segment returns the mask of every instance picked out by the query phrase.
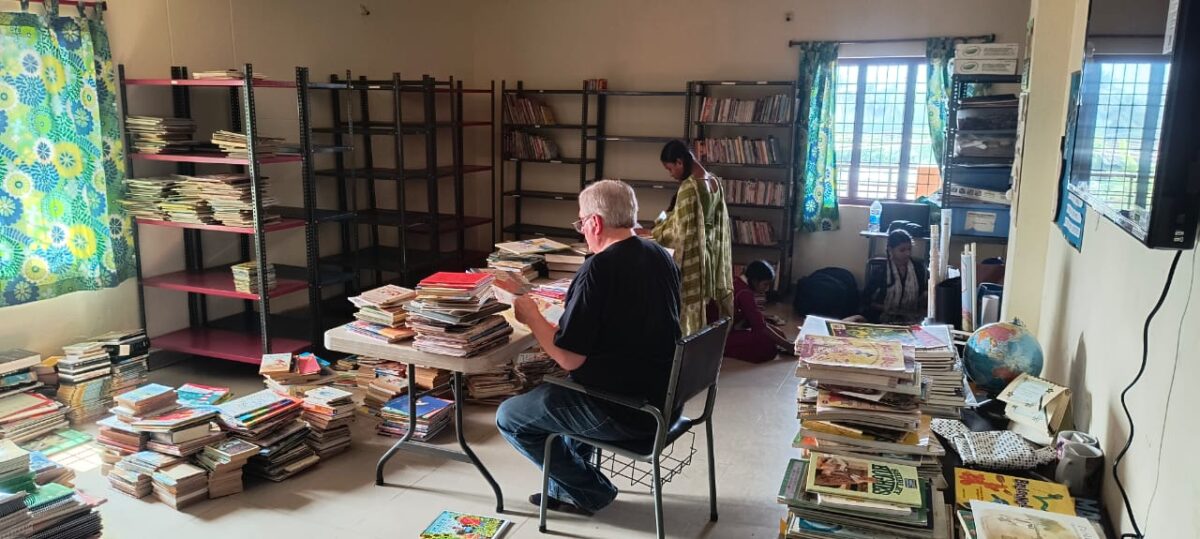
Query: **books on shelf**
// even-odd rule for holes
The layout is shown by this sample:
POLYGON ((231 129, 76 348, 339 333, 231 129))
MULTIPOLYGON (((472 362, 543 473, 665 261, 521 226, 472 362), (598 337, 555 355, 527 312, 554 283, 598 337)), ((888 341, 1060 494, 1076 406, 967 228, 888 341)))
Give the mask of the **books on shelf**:
POLYGON ((125 191, 125 196, 120 202, 125 211, 135 218, 143 218, 161 220, 166 216, 160 205, 168 199, 173 191, 176 176, 162 176, 163 177, 128 178, 124 179, 125 191))
POLYGON ((754 139, 746 137, 698 139, 693 142, 697 157, 701 162, 717 164, 725 163, 730 164, 774 165, 786 163, 786 157, 780 150, 778 142, 774 136, 769 136, 764 139, 754 139))
POLYGON ((185 152, 190 149, 197 125, 190 119, 184 118, 168 118, 130 115, 125 117, 125 126, 130 138, 130 144, 135 152, 153 154, 179 152, 185 152))
MULTIPOLYGON (((234 288, 239 292, 257 294, 259 289, 259 270, 256 261, 248 261, 229 266, 233 276, 234 288)), ((274 264, 267 262, 265 271, 268 291, 273 290, 276 286, 276 275, 274 264)))
POLYGON ((509 124, 518 125, 554 125, 556 122, 553 110, 547 105, 535 98, 512 94, 505 94, 503 106, 504 121, 509 124))
POLYGON ((783 94, 779 94, 756 99, 718 98, 707 96, 702 99, 699 118, 699 122, 728 123, 786 123, 792 121, 791 112, 793 99, 783 94))
POLYGON ((776 245, 776 239, 772 224, 767 221, 761 221, 738 219, 731 219, 731 231, 734 243, 741 244, 771 246, 776 245))
POLYGON ((1008 193, 1004 191, 985 189, 957 184, 952 182, 949 185, 948 195, 964 199, 1000 205, 1011 206, 1012 202, 1008 197, 1008 193))
MULTIPOLYGON (((190 74, 193 80, 244 80, 244 71, 235 69, 219 69, 217 70, 195 71, 190 74)), ((253 81, 264 80, 266 78, 262 73, 255 72, 251 74, 253 81)))
POLYGON ((740 180, 722 179, 727 203, 734 204, 769 206, 784 206, 786 201, 787 184, 782 182, 757 180, 752 179, 746 180, 740 180))
MULTIPOLYGON (((180 195, 203 200, 211 210, 213 219, 227 226, 250 227, 254 225, 254 217, 253 180, 249 175, 237 173, 221 173, 200 175, 182 176, 174 183, 173 188, 180 195)), ((269 208, 277 205, 277 200, 270 195, 270 184, 268 179, 264 177, 259 180, 259 206, 262 211, 262 220, 264 224, 278 221, 281 216, 268 212, 269 208)))
POLYGON ((553 160, 560 159, 560 150, 556 142, 547 137, 518 131, 512 131, 504 134, 502 142, 503 155, 506 159, 553 160))
MULTIPOLYGON (((213 133, 210 141, 230 157, 246 159, 250 158, 247 135, 243 133, 223 130, 218 130, 213 133)), ((260 136, 255 139, 255 148, 257 156, 264 156, 276 153, 284 143, 284 139, 260 136)))
POLYGON ((500 539, 512 526, 512 521, 493 517, 447 511, 443 511, 419 535, 419 539, 451 539, 457 537, 476 539, 500 539))

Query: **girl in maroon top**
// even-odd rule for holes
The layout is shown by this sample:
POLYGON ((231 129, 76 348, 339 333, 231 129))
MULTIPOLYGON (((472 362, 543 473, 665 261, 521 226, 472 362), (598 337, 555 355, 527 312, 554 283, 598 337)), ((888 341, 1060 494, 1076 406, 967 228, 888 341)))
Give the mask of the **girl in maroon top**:
POLYGON ((725 356, 755 363, 773 360, 781 348, 788 351, 793 345, 779 329, 767 321, 755 300, 755 294, 762 294, 768 291, 775 279, 775 271, 767 262, 759 260, 748 264, 741 275, 734 279, 734 312, 733 325, 728 336, 725 349, 725 356))

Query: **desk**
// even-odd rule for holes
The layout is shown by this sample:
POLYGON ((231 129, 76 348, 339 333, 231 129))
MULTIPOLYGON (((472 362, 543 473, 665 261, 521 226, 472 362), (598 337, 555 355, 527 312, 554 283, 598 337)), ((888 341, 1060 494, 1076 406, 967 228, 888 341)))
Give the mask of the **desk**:
POLYGON ((324 339, 325 347, 332 351, 363 355, 406 364, 409 372, 408 385, 409 426, 406 433, 378 461, 376 469, 376 484, 382 486, 384 465, 401 449, 472 463, 490 485, 496 497, 496 512, 503 512, 503 499, 500 487, 469 446, 463 433, 464 375, 490 372, 512 361, 515 356, 535 343, 533 336, 523 325, 514 323, 514 332, 506 344, 476 357, 460 358, 423 352, 413 349, 411 342, 387 344, 351 332, 340 326, 326 331, 324 339), (424 442, 410 441, 412 433, 416 431, 416 400, 422 396, 444 390, 444 385, 417 394, 414 384, 413 368, 416 365, 453 371, 451 386, 455 403, 454 418, 456 435, 461 451, 448 449, 424 442))

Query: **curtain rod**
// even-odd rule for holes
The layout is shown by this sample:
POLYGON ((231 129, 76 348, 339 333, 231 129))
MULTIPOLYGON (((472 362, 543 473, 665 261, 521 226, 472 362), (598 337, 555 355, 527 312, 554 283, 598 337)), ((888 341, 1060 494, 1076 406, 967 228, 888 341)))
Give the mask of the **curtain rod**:
MULTIPOLYGON (((929 38, 891 38, 887 39, 846 40, 837 42, 842 45, 855 44, 873 44, 888 43, 917 42, 924 41, 929 38)), ((991 39, 995 40, 995 34, 980 34, 982 35, 964 36, 956 36, 956 38, 968 40, 991 39)), ((800 40, 789 40, 789 47, 797 46, 808 42, 800 40)))
MULTIPOLYGON (((59 5, 75 6, 81 4, 85 7, 97 7, 102 10, 107 11, 107 3, 104 1, 85 1, 81 2, 77 0, 59 0, 59 5)), ((32 3, 45 3, 45 0, 28 0, 32 3)))

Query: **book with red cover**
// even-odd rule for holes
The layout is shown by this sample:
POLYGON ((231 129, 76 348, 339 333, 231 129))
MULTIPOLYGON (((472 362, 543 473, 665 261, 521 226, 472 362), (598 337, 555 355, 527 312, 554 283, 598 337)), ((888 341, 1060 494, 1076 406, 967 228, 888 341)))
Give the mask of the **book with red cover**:
POLYGON ((481 273, 443 272, 437 272, 425 278, 418 283, 419 286, 431 286, 469 290, 478 286, 486 280, 492 277, 489 274, 481 273))

